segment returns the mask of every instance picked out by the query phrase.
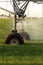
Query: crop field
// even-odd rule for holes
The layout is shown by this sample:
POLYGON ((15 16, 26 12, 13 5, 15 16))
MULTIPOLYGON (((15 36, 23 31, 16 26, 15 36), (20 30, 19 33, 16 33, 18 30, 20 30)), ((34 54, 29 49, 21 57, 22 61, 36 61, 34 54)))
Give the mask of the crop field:
MULTIPOLYGON (((7 36, 11 33, 13 25, 12 22, 13 22, 13 18, 0 18, 0 65, 43 65, 43 18, 39 19, 33 18, 35 19, 31 18, 32 19, 28 18, 25 19, 25 21, 24 25, 25 23, 24 27, 25 31, 29 33, 30 37, 30 41, 24 41, 26 42, 22 45, 13 45, 15 44, 8 45, 4 43, 6 38, 7 38, 7 36)), ((19 26, 17 26, 18 32, 21 28, 19 27, 21 26, 20 22, 16 24, 19 26)))

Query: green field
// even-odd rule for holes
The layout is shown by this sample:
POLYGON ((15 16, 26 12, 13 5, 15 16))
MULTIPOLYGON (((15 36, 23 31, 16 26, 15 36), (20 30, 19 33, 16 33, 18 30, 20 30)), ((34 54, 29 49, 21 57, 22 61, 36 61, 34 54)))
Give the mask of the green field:
POLYGON ((12 23, 13 19, 11 18, 3 18, 5 19, 1 18, 0 19, 0 44, 2 44, 6 41, 5 40, 10 33, 11 33, 12 29, 12 23))
POLYGON ((8 45, 4 46, 0 46, 0 65, 43 65, 43 44, 38 44, 40 45, 35 44, 37 45, 31 44, 32 45, 28 44, 30 45, 17 46, 9 46, 11 45, 7 46, 8 45))
MULTIPOLYGON (((8 34, 10 34, 12 29, 12 26, 14 26, 12 25, 13 19, 12 18, 5 18, 4 20, 3 18, 0 18, 0 65, 43 65, 43 24, 42 24, 43 22, 42 21, 43 21, 43 19, 29 19, 30 23, 31 23, 31 21, 38 21, 38 23, 37 22, 35 22, 35 24, 37 24, 37 27, 35 27, 36 25, 35 26, 33 25, 34 23, 31 24, 29 24, 29 27, 27 26, 27 23, 25 27, 25 31, 27 31, 30 35, 31 36, 31 40, 28 43, 25 41, 24 45, 17 45, 16 46, 11 44, 11 45, 8 45, 4 43, 6 38, 8 36, 8 34), (36 34, 33 34, 33 33, 35 33, 36 30, 36 34), (37 27, 41 27, 39 29, 37 27), (32 20, 30 21, 30 20, 32 20), (28 29, 28 28, 30 28, 28 29), (41 22, 40 22, 41 21, 41 22), (34 26, 34 27, 33 26, 34 26), (32 35, 33 34, 33 35, 32 35), (37 40, 38 39, 38 40, 37 40)), ((28 21, 28 19, 26 18, 26 21, 28 21)), ((18 25, 19 26, 19 24, 18 25)))
MULTIPOLYGON (((23 21, 24 26, 24 30, 30 35, 30 41, 27 43, 43 43, 43 18, 38 19, 40 18, 25 18, 25 21, 23 21)), ((10 33, 11 33, 13 26, 13 18, 0 18, 0 41, 1 43, 0 44, 2 44, 6 41, 5 40, 10 33)), ((19 32, 22 27, 22 25, 19 21, 19 23, 17 23, 17 29, 19 32)), ((26 42, 27 42, 27 41, 26 40, 26 42)))

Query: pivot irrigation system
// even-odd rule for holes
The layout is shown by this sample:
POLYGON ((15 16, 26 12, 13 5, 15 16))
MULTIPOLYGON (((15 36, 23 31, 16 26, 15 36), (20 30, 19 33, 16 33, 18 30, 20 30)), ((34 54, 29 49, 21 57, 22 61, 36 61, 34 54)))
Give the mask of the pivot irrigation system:
MULTIPOLYGON (((21 46, 24 42, 24 39, 22 35, 17 32, 17 24, 16 26, 17 22, 18 19, 17 18, 21 19, 20 18, 24 19, 26 15, 24 14, 26 10, 27 6, 29 3, 29 1, 33 1, 32 2, 40 4, 43 3, 43 0, 12 0, 14 12, 9 12, 11 11, 5 10, 7 11, 14 15, 14 28, 11 33, 11 35, 10 33, 5 42, 7 44, 12 44, 10 43, 16 44, 20 44, 21 46), (21 6, 19 6, 22 2, 23 4, 21 6), (25 3, 23 3, 23 2, 24 2, 25 3)), ((30 39, 30 35, 28 39, 29 41, 30 39)), ((0 7, 1 9, 6 10, 4 9, 0 7)), ((22 31, 23 33, 23 30, 22 31)))

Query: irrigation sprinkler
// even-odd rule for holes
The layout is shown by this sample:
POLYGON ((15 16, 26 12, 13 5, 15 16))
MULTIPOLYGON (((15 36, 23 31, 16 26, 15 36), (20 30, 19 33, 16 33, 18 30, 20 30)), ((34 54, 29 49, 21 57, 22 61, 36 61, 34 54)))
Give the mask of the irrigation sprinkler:
MULTIPOLYGON (((17 32, 17 14, 19 19, 21 18, 24 19, 25 15, 24 14, 28 4, 28 5, 29 1, 25 1, 19 9, 19 6, 18 6, 17 0, 12 0, 13 3, 13 9, 14 9, 14 22, 13 22, 14 24, 13 24, 13 30, 12 30, 12 34, 11 34, 7 37, 6 42, 8 44, 11 43, 11 42, 15 44, 19 43, 21 45, 24 43, 24 39, 23 36, 21 34, 17 32)), ((22 29, 23 29, 23 25, 22 25, 22 29)), ((18 1, 19 3, 20 1, 18 1)), ((22 24, 23 24, 23 23, 22 24)), ((22 32, 23 32, 23 31, 22 32)), ((23 34, 24 34, 24 33, 23 34)))
MULTIPOLYGON (((11 34, 9 34, 5 42, 6 44, 12 44, 13 43, 13 44, 19 44, 22 45, 24 43, 23 33, 25 35, 27 34, 28 37, 28 34, 26 32, 24 33, 24 31, 23 31, 23 25, 22 25, 22 34, 19 33, 17 32, 17 21, 18 21, 17 16, 17 14, 20 21, 20 18, 24 19, 25 16, 25 12, 28 5, 29 4, 29 1, 31 1, 39 4, 43 2, 43 0, 12 0, 12 3, 13 3, 13 9, 14 9, 14 13, 12 13, 11 11, 5 10, 11 13, 14 15, 14 21, 13 21, 13 30, 12 31, 11 34), (23 4, 20 6, 21 3, 23 4), (23 3, 23 2, 25 2, 23 3)), ((28 40, 30 40, 30 35, 29 37, 28 40)), ((11 2, 10 0, 9 2, 11 2)), ((5 9, 3 9, 4 11, 5 9)), ((8 2, 8 1, 7 1, 8 2)), ((2 8, 1 8, 2 9, 2 8)))

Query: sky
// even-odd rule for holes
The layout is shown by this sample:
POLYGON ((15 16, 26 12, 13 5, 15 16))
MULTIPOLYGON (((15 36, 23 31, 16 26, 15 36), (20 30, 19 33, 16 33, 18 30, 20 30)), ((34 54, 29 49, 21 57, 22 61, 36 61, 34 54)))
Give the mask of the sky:
MULTIPOLYGON (((26 11, 27 16, 29 16, 29 17, 42 17, 42 4, 36 4, 37 3, 29 2, 28 6, 27 6, 27 10, 26 11)), ((9 2, 7 3, 7 2, 0 2, 0 7, 2 7, 11 11, 13 11, 12 3, 9 2)), ((0 9, 0 14, 9 14, 4 11, 0 9)), ((4 1, 4 0, 0 0, 0 1, 4 1)), ((6 1, 6 0, 5 1, 6 1)), ((9 0, 8 0, 9 1, 9 0)))
POLYGON ((27 13, 27 15, 28 13, 30 17, 42 17, 42 4, 39 4, 31 2, 28 4, 27 13))

